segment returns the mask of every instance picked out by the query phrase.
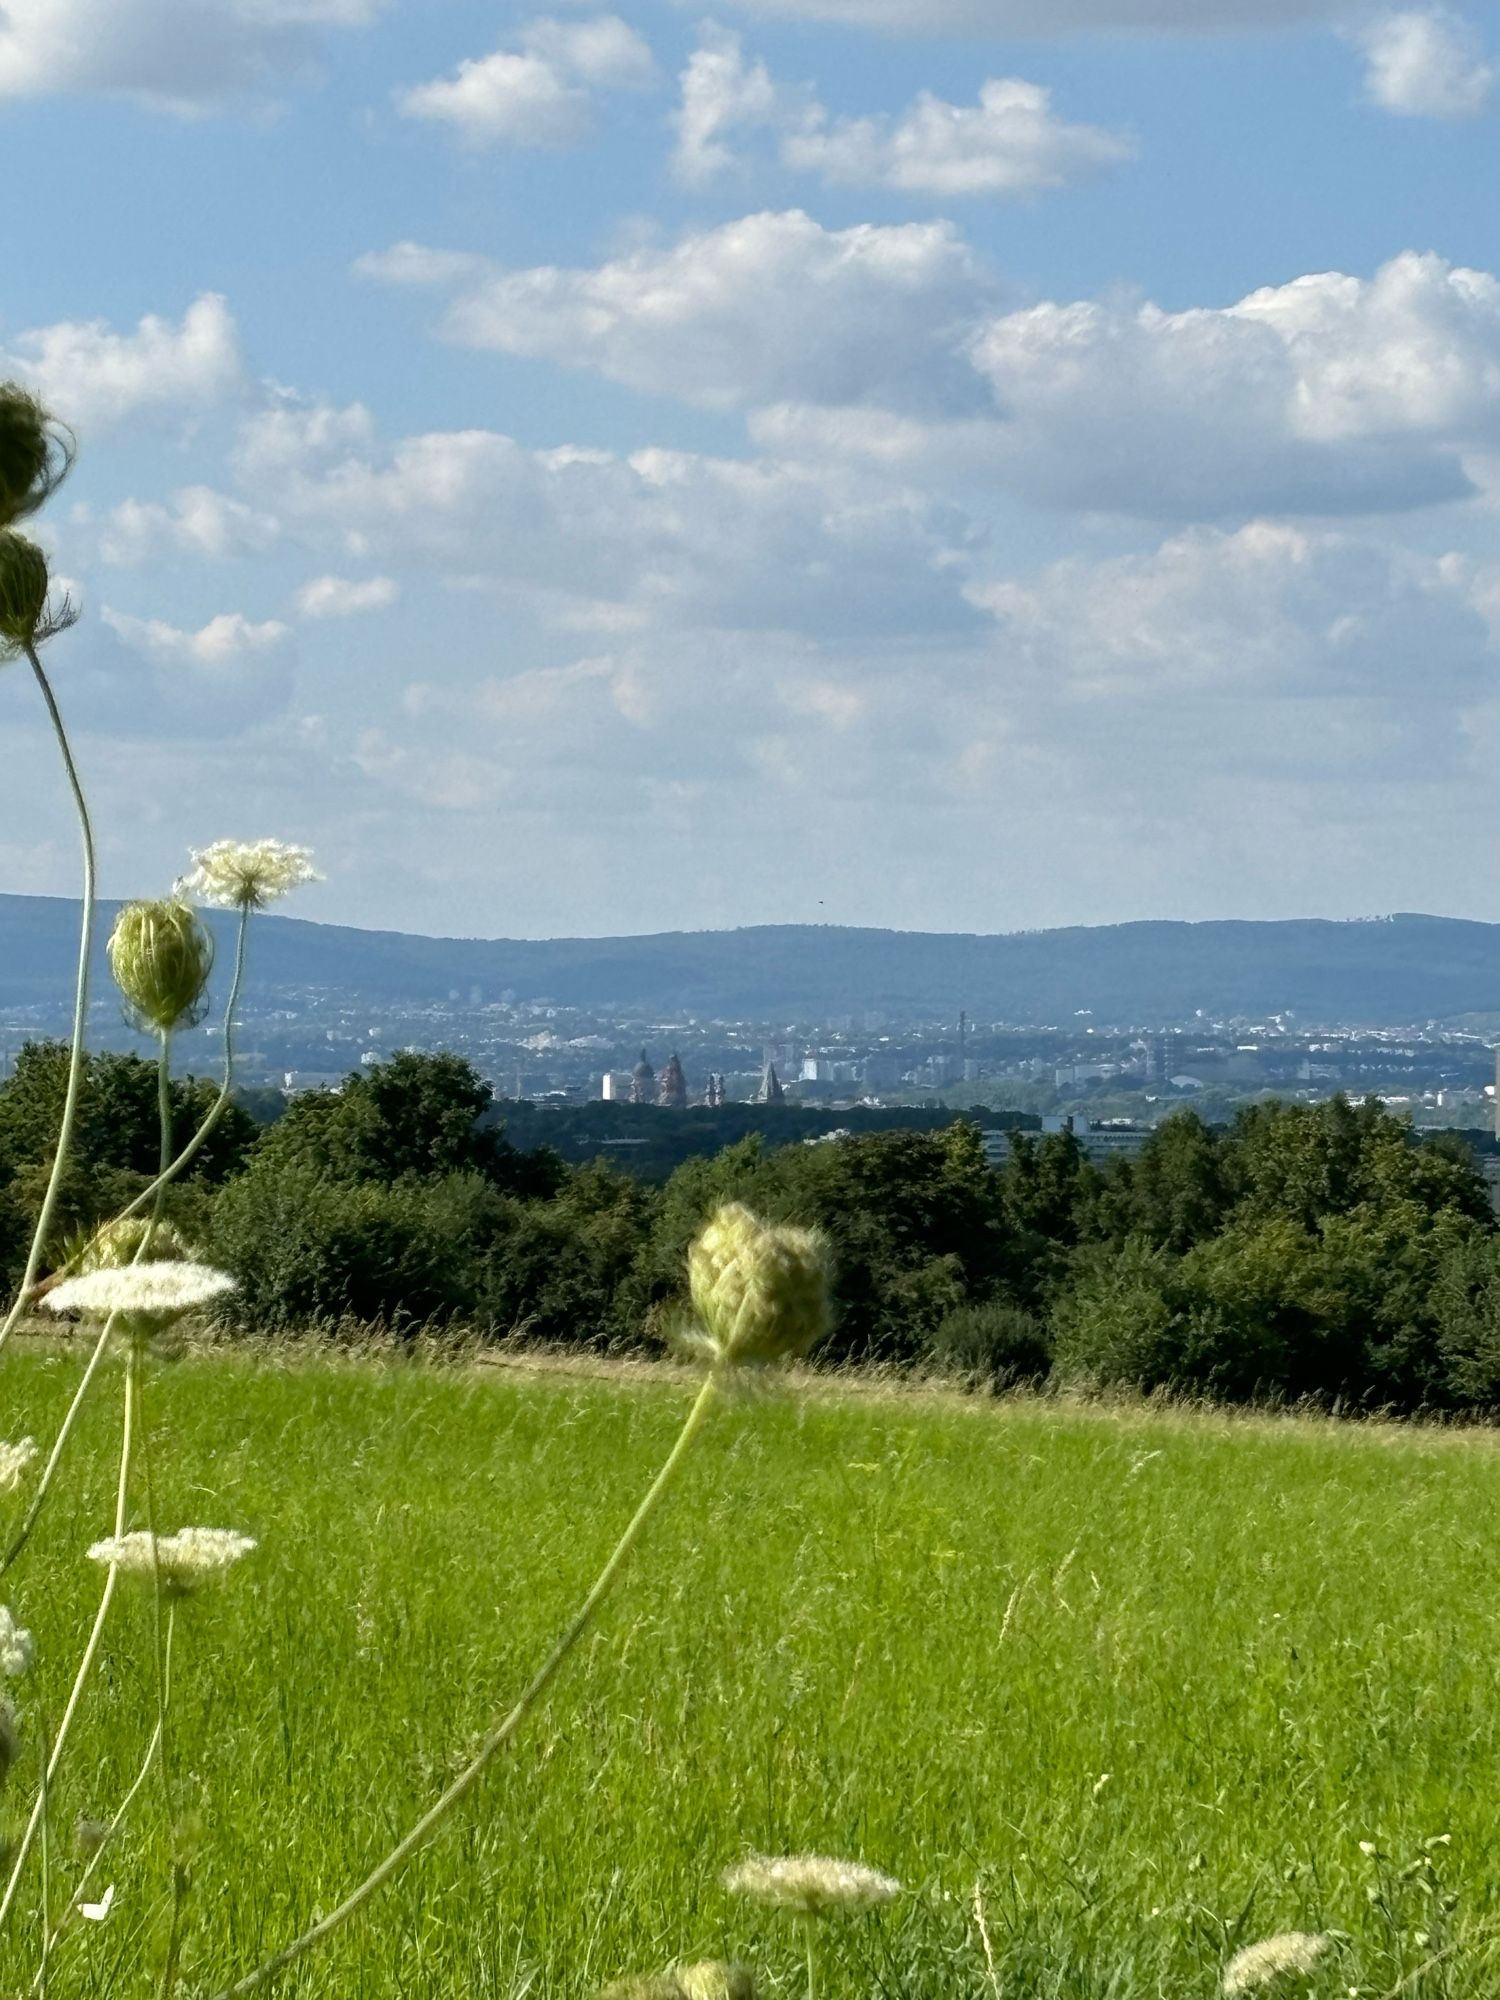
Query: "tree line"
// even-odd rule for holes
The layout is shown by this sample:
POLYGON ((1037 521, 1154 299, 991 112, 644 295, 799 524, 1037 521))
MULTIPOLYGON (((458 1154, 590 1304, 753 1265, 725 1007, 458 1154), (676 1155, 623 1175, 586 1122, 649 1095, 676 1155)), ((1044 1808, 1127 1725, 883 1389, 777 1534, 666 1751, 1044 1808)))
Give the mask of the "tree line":
MULTIPOLYGON (((741 1199, 770 1219, 817 1225, 833 1248, 836 1325, 823 1359, 937 1368, 986 1385, 1045 1379, 1148 1390, 1169 1386, 1230 1400, 1309 1398, 1350 1407, 1468 1409, 1500 1406, 1500 1239, 1485 1183, 1462 1142, 1416 1134, 1377 1102, 1257 1103, 1220 1130, 1186 1110, 1163 1121, 1138 1157, 1094 1164, 1071 1134, 1011 1133, 1009 1159, 992 1167, 974 1124, 864 1132, 826 1142, 770 1146, 759 1133, 683 1163, 657 1188, 599 1161, 572 1166, 545 1145, 521 1150, 491 1118, 490 1087, 458 1056, 405 1052, 350 1077, 340 1092, 302 1095, 268 1128, 233 1104, 169 1201, 179 1234, 238 1278, 230 1322, 251 1331, 285 1332, 342 1319, 404 1328, 441 1322, 606 1350, 662 1341, 680 1310, 685 1247, 717 1203, 741 1199)), ((155 1067, 129 1055, 91 1056, 51 1265, 152 1176, 159 1146, 155 1067)), ((0 1262, 14 1284, 46 1177, 66 1068, 65 1049, 29 1044, 0 1092, 0 1262)), ((208 1084, 174 1083, 174 1113, 185 1133, 213 1094, 208 1084)))

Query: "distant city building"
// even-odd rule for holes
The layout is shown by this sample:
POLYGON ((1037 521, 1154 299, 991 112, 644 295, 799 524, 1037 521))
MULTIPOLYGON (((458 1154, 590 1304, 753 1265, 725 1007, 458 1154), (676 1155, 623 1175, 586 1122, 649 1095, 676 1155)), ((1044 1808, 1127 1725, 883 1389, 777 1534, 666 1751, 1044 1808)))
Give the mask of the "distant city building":
POLYGON ((785 1094, 777 1073, 774 1062, 767 1061, 756 1101, 764 1105, 782 1104, 785 1100, 785 1094))
POLYGON ((902 1080, 902 1064, 900 1058, 892 1054, 876 1053, 866 1057, 862 1066, 862 1080, 866 1089, 898 1088, 902 1080))
POLYGON ((604 1072, 601 1081, 600 1097, 603 1101, 620 1102, 631 1102, 634 1081, 632 1073, 627 1071, 604 1072))
POLYGON ((724 1074, 711 1072, 708 1079, 703 1102, 707 1108, 720 1108, 727 1102, 724 1074))
POLYGON ((656 1102, 655 1072, 643 1047, 638 1061, 632 1072, 631 1103, 639 1105, 650 1104, 656 1102))
POLYGON ((674 1051, 660 1077, 657 1092, 657 1104, 665 1108, 684 1109, 687 1105, 687 1088, 685 1076, 678 1054, 674 1051))
POLYGON ((801 1061, 800 1080, 812 1082, 826 1082, 834 1080, 834 1064, 827 1059, 807 1054, 801 1061))

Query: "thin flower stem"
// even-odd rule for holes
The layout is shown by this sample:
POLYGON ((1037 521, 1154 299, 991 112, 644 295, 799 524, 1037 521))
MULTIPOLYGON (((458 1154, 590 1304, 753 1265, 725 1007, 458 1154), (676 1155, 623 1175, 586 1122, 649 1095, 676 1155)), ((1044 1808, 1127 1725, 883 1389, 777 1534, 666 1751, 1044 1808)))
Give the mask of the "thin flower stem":
POLYGON ((42 1807, 40 1846, 42 1929, 41 1954, 37 1977, 42 2000, 46 2000, 48 1972, 51 1896, 50 1818, 48 1794, 46 1733, 44 1728, 41 1747, 40 1792, 42 1807))
POLYGON ((810 1918, 804 1920, 804 1924, 808 1977, 807 2000, 816 2000, 816 1964, 814 1938, 815 1921, 810 1918))
POLYGON ((116 1322, 116 1315, 111 1315, 104 1323, 92 1351, 86 1368, 58 1432, 42 1475, 22 1523, 0 1563, 0 1576, 4 1575, 19 1558, 29 1541, 41 1513, 76 1420, 102 1360, 116 1322))
POLYGON ((29 1300, 46 1241, 50 1233, 75 1126, 83 1069, 91 950, 94 916, 96 865, 93 830, 87 802, 53 690, 34 645, 25 649, 58 742, 80 826, 83 858, 82 914, 68 1075, 54 1158, 17 1295, 0 1329, 0 1352, 5 1348, 29 1300))
MULTIPOLYGON (((123 1823, 131 1806, 155 1769, 160 1727, 159 1720, 147 1746, 137 1774, 108 1825, 101 1840, 88 1860, 73 1891, 69 1905, 52 1930, 51 1949, 55 1950, 71 1915, 79 1906, 104 1856, 123 1823)), ((175 1603, 169 1599, 167 1610, 166 1649, 166 1670, 169 1706, 172 1649, 175 1627, 175 1603)), ((31 1991, 37 1994, 38 1982, 34 1979, 31 1991)))
POLYGON ((395 1847, 335 1909, 248 1974, 214 1996, 214 2000, 238 2000, 260 1988, 282 1970, 343 1926, 434 1837, 455 1806, 475 1787, 487 1767, 543 1695, 583 1635, 616 1580, 711 1407, 717 1384, 715 1374, 708 1374, 668 1456, 581 1606, 509 1713, 492 1730, 464 1770, 395 1847))
MULTIPOLYGON (((54 1780, 98 1650, 117 1582, 118 1564, 110 1562, 95 1618, 52 1748, 46 1771, 47 1783, 54 1780)), ((114 1532, 117 1542, 125 1535, 136 1398, 136 1360, 132 1348, 125 1375, 123 1416, 114 1532)), ((0 1927, 6 1921, 14 1902, 42 1813, 43 1797, 40 1793, 18 1847, 0 1906, 0 1927)))

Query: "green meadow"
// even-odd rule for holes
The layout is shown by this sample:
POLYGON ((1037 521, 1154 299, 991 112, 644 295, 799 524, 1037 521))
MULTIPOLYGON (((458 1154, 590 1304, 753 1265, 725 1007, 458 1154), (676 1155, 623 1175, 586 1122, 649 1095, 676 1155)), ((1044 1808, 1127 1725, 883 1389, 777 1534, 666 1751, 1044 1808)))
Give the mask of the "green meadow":
MULTIPOLYGON (((1287 1928, 1339 1934, 1309 1990, 1330 1995, 1500 1996, 1500 1441, 1490 1434, 811 1384, 719 1406, 617 1593, 526 1731, 432 1848, 351 1927, 274 1989, 304 1995, 571 1996, 681 1958, 743 1958, 772 1995, 805 1991, 800 1935, 785 1919, 731 1901, 718 1876, 746 1852, 821 1851, 863 1859, 900 1877, 907 1891, 889 1910, 830 1922, 821 1937, 821 1996, 1208 1997, 1235 1947, 1287 1928)), ((182 1990, 206 1997, 335 1903, 434 1796, 547 1651, 668 1450, 693 1392, 687 1376, 319 1359, 208 1353, 151 1367, 148 1402, 160 1522, 242 1528, 261 1548, 179 1614, 173 1710, 192 1875, 182 1990)), ((39 1644, 22 1720, 57 1717, 101 1579, 82 1552, 112 1518, 119 1377, 90 1403, 60 1496, 4 1592, 39 1644)), ((123 1583, 51 1820, 109 1816, 134 1774, 154 1716, 149 1595, 123 1583)), ((149 1784, 94 1883, 116 1885, 110 1918, 69 1930, 49 1970, 52 1995, 133 1995, 166 1921, 169 1856, 158 1792, 149 1784)), ((49 1436, 78 1377, 78 1351, 34 1344, 6 1359, 2 1434, 49 1436)), ((49 1860, 59 1907, 78 1865, 61 1833, 49 1860)), ((10 1947, 0 1993, 25 1992, 36 1966, 10 1947)))

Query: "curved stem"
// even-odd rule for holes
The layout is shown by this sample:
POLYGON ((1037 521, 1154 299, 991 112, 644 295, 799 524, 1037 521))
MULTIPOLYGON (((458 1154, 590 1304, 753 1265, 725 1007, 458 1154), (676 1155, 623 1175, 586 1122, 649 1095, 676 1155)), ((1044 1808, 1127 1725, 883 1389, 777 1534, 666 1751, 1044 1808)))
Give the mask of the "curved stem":
POLYGON ((92 1351, 87 1365, 55 1440, 42 1475, 20 1527, 0 1562, 0 1578, 6 1573, 23 1552, 34 1530, 78 1415, 102 1360, 116 1322, 116 1315, 111 1315, 104 1323, 92 1351))
POLYGON ((512 1709, 492 1730, 464 1770, 378 1866, 332 1911, 250 1973, 215 1995, 213 2000, 241 2000, 344 1925, 432 1839, 455 1806, 474 1788, 490 1762, 511 1737, 561 1669, 612 1587, 709 1410, 717 1383, 712 1373, 705 1380, 672 1449, 584 1601, 512 1709))
MULTIPOLYGON (((48 1784, 53 1783, 100 1644, 117 1581, 118 1564, 110 1563, 95 1618, 45 1770, 48 1784)), ((136 1394, 136 1361, 133 1346, 127 1362, 114 1534, 117 1540, 125 1534, 136 1394)), ((42 1814, 44 1794, 40 1793, 18 1847, 0 1906, 0 1926, 4 1923, 14 1903, 25 1866, 42 1814)))
MULTIPOLYGON (((139 1770, 84 1868, 73 1890, 68 1907, 52 1930, 50 1949, 54 1951, 71 1915, 79 1906, 103 1857, 124 1821, 129 1809, 154 1770, 161 1725, 159 1720, 146 1748, 139 1770)), ((169 1599, 167 1610, 166 1647, 166 1672, 169 1703, 172 1649, 175 1627, 175 1603, 169 1599)), ((32 1992, 37 1993, 38 1983, 34 1978, 32 1992)))
POLYGON ((58 743, 80 826, 83 858, 82 915, 68 1075, 54 1158, 17 1296, 0 1328, 0 1352, 5 1348, 30 1297, 46 1240, 50 1232, 75 1125, 82 1078, 95 898, 96 864, 93 830, 87 802, 55 696, 34 645, 25 650, 45 704, 58 743))

